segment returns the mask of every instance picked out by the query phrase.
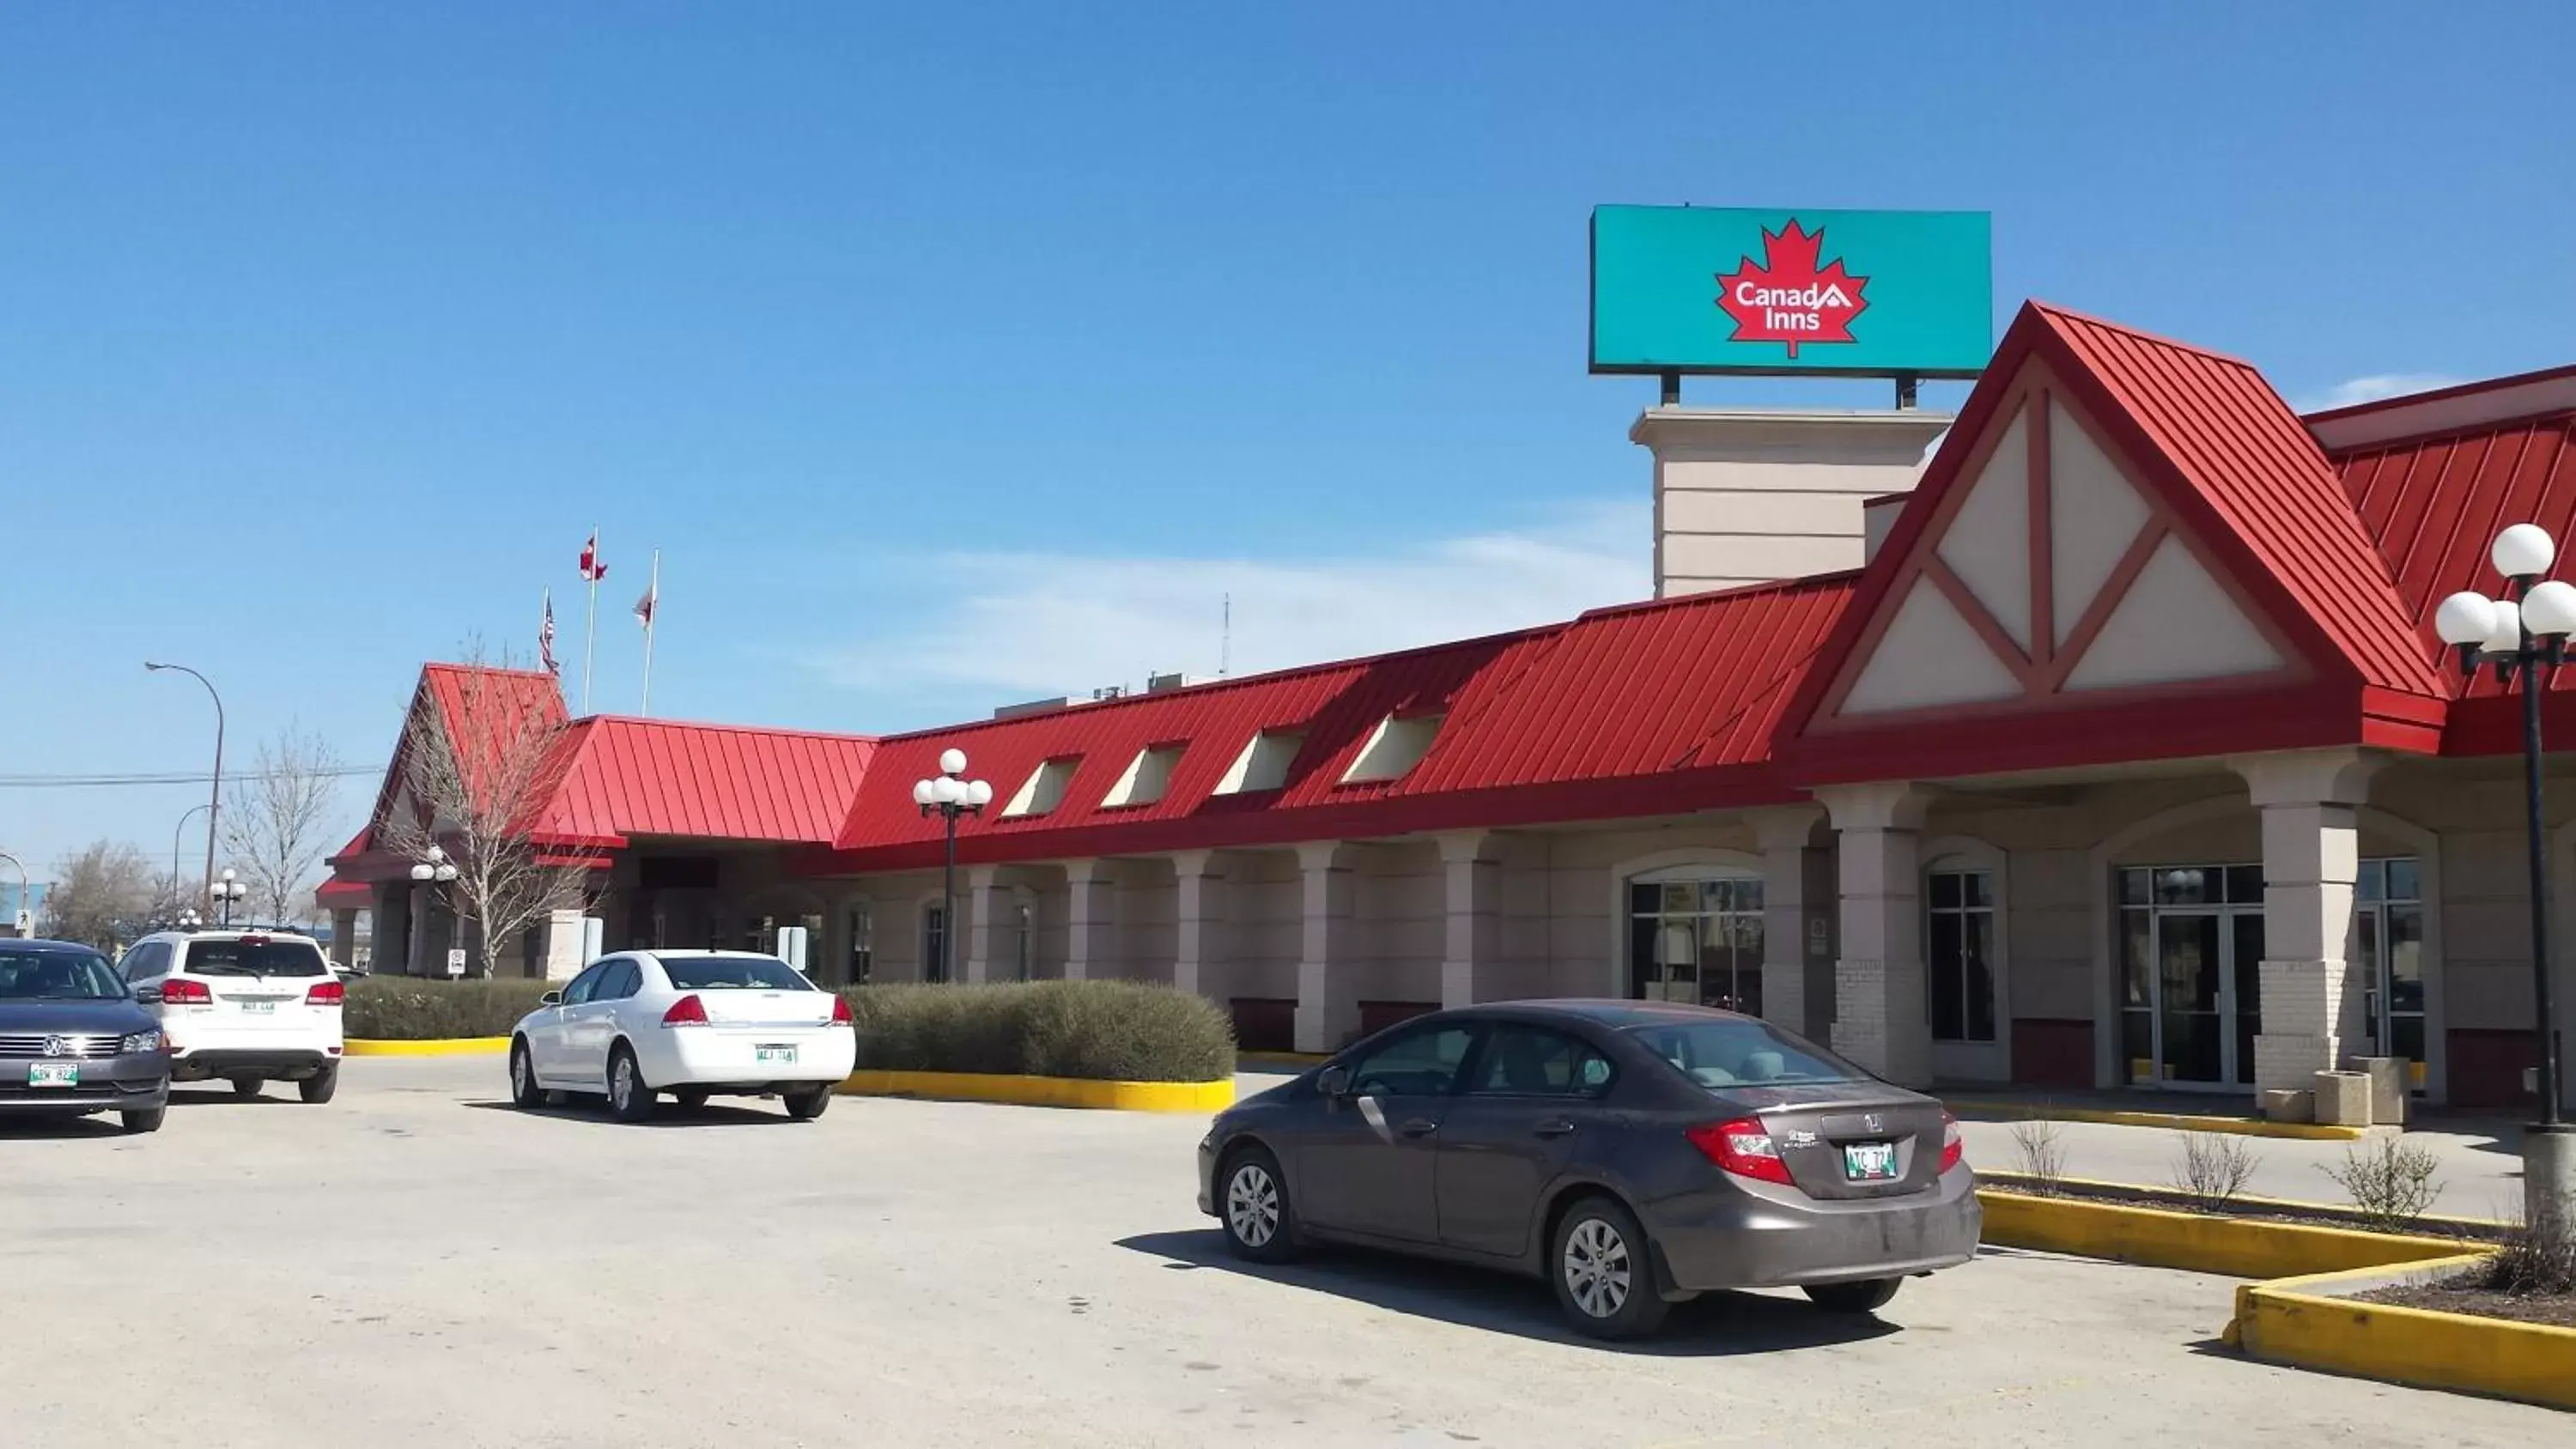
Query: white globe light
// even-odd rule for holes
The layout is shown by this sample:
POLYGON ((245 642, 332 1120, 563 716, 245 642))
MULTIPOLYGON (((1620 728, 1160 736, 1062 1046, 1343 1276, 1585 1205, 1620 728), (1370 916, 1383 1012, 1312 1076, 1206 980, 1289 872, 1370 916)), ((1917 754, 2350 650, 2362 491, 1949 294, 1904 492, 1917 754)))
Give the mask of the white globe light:
POLYGON ((980 808, 990 803, 993 795, 993 789, 989 782, 978 778, 967 783, 967 804, 980 808))
POLYGON ((918 806, 927 806, 935 803, 934 783, 926 778, 916 782, 911 795, 918 806))
POLYGON ((2491 549, 2490 560, 2498 571, 2509 577, 2533 577, 2546 573, 2554 562, 2555 544, 2546 531, 2533 524, 2519 523, 2508 527, 2499 534, 2491 549))
POLYGON ((2487 638, 2481 646, 2486 653, 2499 655, 2512 653, 2522 648, 2520 609, 2512 600, 2499 600, 2494 607, 2494 620, 2487 638))
POLYGON ((2437 608, 2435 622, 2437 635, 2446 643, 2455 646, 2482 645, 2494 631, 2496 602, 2484 595, 2473 591, 2462 591, 2446 597, 2437 608))
POLYGON ((220 872, 219 879, 228 885, 236 879, 236 872, 229 867, 220 872))
POLYGON ((958 775, 963 773, 967 765, 967 757, 961 749, 950 748, 943 751, 939 758, 939 767, 945 775, 958 775))
POLYGON ((2576 631, 2576 584, 2555 580, 2547 580, 2533 586, 2521 602, 2520 611, 2523 623, 2534 636, 2541 638, 2562 638, 2576 631))
POLYGON ((964 803, 966 794, 966 786, 954 777, 944 775, 931 783, 938 804, 949 805, 964 803))
POLYGON ((424 882, 430 880, 434 874, 434 868, 425 862, 413 865, 410 869, 410 876, 415 881, 424 882))

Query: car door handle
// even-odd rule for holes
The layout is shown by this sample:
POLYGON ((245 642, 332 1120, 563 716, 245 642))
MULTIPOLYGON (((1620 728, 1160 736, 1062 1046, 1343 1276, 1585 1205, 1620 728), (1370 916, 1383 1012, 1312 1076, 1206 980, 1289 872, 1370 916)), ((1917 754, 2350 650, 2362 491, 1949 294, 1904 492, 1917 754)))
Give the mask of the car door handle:
POLYGON ((1538 1123, 1533 1129, 1535 1135, 1545 1138, 1559 1137, 1573 1133, 1576 1129, 1576 1124, 1569 1120, 1561 1119, 1554 1119, 1538 1123))
POLYGON ((1401 1135, 1410 1138, 1419 1138, 1429 1135, 1437 1130, 1438 1122, 1428 1119, 1417 1118, 1408 1120, 1400 1125, 1397 1129, 1401 1135))

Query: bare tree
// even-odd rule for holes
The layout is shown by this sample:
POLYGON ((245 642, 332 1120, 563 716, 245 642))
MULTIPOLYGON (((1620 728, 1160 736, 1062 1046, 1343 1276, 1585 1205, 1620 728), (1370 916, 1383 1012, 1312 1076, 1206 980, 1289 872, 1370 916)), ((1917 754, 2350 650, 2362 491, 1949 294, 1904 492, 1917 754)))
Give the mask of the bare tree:
POLYGON ((100 839, 60 862, 57 879, 45 898, 45 933, 57 939, 77 941, 111 951, 143 934, 154 893, 154 871, 141 850, 133 845, 100 839))
POLYGON ((529 836, 536 815, 560 777, 564 715, 553 679, 512 665, 508 658, 489 664, 478 646, 456 668, 442 706, 438 690, 425 688, 405 727, 402 790, 379 827, 380 840, 392 851, 420 859, 436 844, 457 871, 451 888, 457 913, 473 922, 481 973, 491 975, 499 948, 558 910, 577 906, 583 899, 580 872, 544 864, 529 836))
POLYGON ((338 759, 322 738, 290 725, 259 745, 254 770, 234 784, 222 818, 224 848, 234 859, 250 891, 251 918, 284 925, 310 899, 306 890, 331 842, 329 827, 336 803, 338 759))

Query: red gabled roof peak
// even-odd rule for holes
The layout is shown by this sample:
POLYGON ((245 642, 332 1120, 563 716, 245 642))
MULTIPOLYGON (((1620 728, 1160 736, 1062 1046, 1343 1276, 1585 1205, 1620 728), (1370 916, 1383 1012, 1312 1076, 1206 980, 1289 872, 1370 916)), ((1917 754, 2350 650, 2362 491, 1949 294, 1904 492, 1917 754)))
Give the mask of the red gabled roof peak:
POLYGON ((2121 335, 2152 346, 2190 354, 2253 371, 2258 371, 2251 362, 2235 355, 2037 299, 2025 301, 2025 311, 2033 312, 2060 324, 2072 324, 2076 327, 2121 335))

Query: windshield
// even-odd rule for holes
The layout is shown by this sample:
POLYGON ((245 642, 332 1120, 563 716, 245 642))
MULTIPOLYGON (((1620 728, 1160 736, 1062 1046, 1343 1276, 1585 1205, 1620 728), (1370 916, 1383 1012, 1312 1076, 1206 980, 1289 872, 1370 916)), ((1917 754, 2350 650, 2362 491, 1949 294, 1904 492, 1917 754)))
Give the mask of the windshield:
POLYGON ((1870 1081, 1868 1074, 1816 1047, 1754 1019, 1712 1019, 1632 1028, 1632 1036, 1702 1087, 1760 1086, 1870 1081))
POLYGON ((310 977, 328 974, 325 961, 316 944, 308 940, 243 938, 238 940, 190 940, 180 969, 193 974, 275 977, 310 977))
POLYGON ((777 958, 752 955, 725 955, 688 958, 661 958, 661 964, 675 989, 688 990, 752 989, 801 991, 815 989, 800 975, 777 958))
POLYGON ((50 1000, 93 1001, 122 999, 128 994, 125 986, 102 956, 93 953, 56 951, 40 952, 0 951, 0 1001, 50 1000))

